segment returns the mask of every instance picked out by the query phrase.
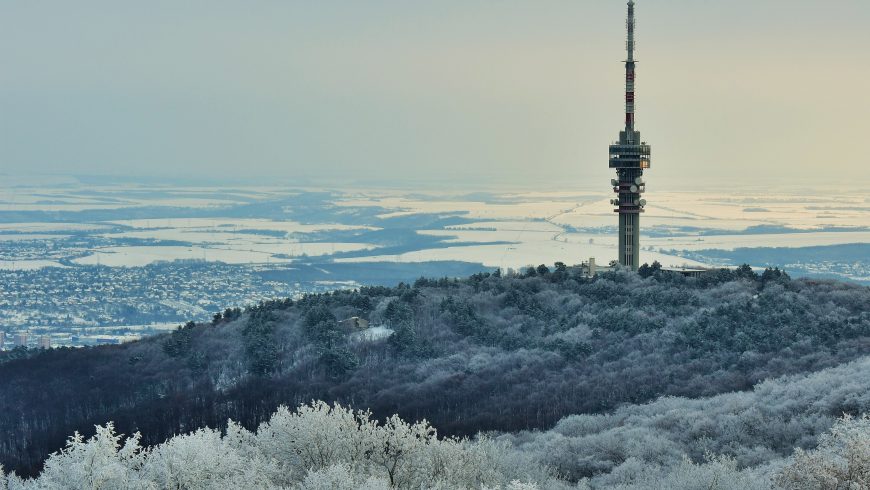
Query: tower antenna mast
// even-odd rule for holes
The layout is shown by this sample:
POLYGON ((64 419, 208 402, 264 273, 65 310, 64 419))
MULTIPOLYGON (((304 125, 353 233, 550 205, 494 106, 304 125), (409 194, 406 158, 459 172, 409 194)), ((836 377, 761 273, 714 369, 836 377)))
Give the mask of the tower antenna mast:
POLYGON ((611 200, 615 212, 619 214, 619 244, 618 255, 620 264, 636 271, 639 266, 640 238, 639 218, 647 202, 641 196, 645 191, 644 170, 650 168, 650 146, 641 141, 640 132, 635 130, 635 107, 636 61, 634 57, 635 46, 635 0, 629 0, 626 27, 627 31, 625 71, 625 130, 621 131, 619 141, 609 146, 609 167, 617 171, 617 178, 610 181, 617 198, 611 200))

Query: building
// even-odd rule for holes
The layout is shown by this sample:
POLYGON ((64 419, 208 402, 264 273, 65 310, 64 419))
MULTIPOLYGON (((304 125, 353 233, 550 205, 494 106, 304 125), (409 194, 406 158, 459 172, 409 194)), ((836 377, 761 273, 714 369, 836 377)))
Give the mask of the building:
POLYGON ((618 178, 610 180, 617 197, 610 201, 619 215, 618 255, 620 264, 633 270, 637 270, 639 266, 640 240, 640 214, 644 212, 646 202, 641 196, 645 191, 644 170, 650 168, 651 147, 641 140, 640 132, 635 129, 635 105, 636 61, 634 57, 635 40, 634 36, 635 26, 634 0, 630 0, 628 4, 627 31, 627 58, 625 62, 626 77, 625 82, 625 129, 620 132, 619 141, 609 146, 609 167, 616 170, 618 178))
POLYGON ((594 257, 590 257, 588 261, 585 265, 586 265, 586 269, 589 276, 595 276, 597 272, 597 268, 595 259, 594 257))
POLYGON ((660 269, 663 271, 682 275, 686 277, 699 277, 709 272, 717 270, 715 269, 701 268, 679 267, 669 267, 660 269))
POLYGON ((608 265, 604 266, 597 263, 595 257, 591 257, 586 261, 581 263, 578 267, 581 274, 586 277, 590 278, 602 273, 609 272, 616 270, 615 260, 608 265))
POLYGON ((15 335, 14 340, 15 346, 20 347, 27 347, 29 339, 29 336, 27 332, 19 332, 15 335))
POLYGON ((49 335, 41 335, 38 339, 38 345, 40 349, 50 349, 51 347, 51 339, 49 335))
POLYGON ((347 329, 356 330, 361 330, 365 329, 369 327, 369 321, 365 319, 358 317, 354 316, 338 322, 340 326, 347 329))
POLYGON ((6 341, 6 334, 4 331, 0 331, 0 351, 4 350, 6 341))

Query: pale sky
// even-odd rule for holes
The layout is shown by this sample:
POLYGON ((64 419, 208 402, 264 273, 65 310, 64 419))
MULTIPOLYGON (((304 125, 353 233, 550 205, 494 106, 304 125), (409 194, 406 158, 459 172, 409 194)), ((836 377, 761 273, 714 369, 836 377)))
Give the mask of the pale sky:
MULTIPOLYGON (((567 187, 608 181, 607 144, 617 137, 623 118, 624 0, 257 1, 186 0, 26 1, 0 0, 0 174, 50 173, 155 177, 197 177, 275 181, 453 181, 567 187)), ((653 146, 653 167, 646 180, 662 186, 765 181, 788 183, 868 180, 862 148, 870 134, 870 30, 870 1, 860 0, 638 0, 638 127, 653 146)))

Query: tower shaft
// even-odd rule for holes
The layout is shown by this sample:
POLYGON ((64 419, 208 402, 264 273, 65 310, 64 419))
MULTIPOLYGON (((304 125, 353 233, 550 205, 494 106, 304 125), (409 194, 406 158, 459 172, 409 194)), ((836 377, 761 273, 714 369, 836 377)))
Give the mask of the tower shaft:
POLYGON ((635 104, 636 62, 634 58, 635 42, 635 0, 629 0, 626 27, 627 31, 625 71, 625 129, 621 131, 618 143, 610 145, 610 155, 609 166, 617 171, 617 179, 612 179, 611 183, 617 198, 610 201, 616 207, 613 211, 619 213, 619 263, 634 270, 639 268, 640 238, 640 214, 644 212, 646 201, 640 196, 646 191, 642 172, 650 167, 650 146, 641 141, 640 134, 635 127, 635 104))

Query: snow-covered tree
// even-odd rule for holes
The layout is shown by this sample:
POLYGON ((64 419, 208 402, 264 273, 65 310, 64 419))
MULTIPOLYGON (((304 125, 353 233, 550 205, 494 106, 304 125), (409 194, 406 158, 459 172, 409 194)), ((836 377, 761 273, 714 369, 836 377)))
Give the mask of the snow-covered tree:
POLYGON ((366 477, 355 474, 351 467, 345 464, 339 464, 308 473, 305 478, 297 487, 300 490, 391 490, 389 482, 384 479, 371 476, 366 477))
POLYGON ((449 438, 439 440, 435 430, 427 422, 407 423, 396 415, 379 424, 369 413, 315 401, 291 411, 283 406, 253 433, 231 420, 225 433, 207 428, 174 437, 151 448, 142 448, 138 433, 126 438, 116 433, 112 424, 97 428, 95 436, 87 440, 75 433, 64 449, 49 458, 41 475, 37 479, 22 481, 13 475, 0 478, 0 490, 49 490, 73 488, 100 489, 256 489, 279 488, 318 490, 456 489, 527 490, 539 488, 538 482, 555 489, 559 486, 546 469, 521 455, 506 442, 449 438))
POLYGON ((870 415, 866 414, 857 419, 847 415, 837 421, 836 425, 827 433, 822 436, 818 448, 812 451, 796 450, 792 463, 785 467, 776 479, 777 484, 785 488, 800 490, 837 490, 844 489, 863 490, 870 489, 870 415))
POLYGON ((97 490, 102 489, 129 488, 149 488, 138 478, 138 471, 142 466, 147 454, 140 445, 140 437, 138 433, 123 441, 123 436, 116 433, 111 422, 104 426, 97 426, 95 435, 86 441, 81 434, 75 433, 68 441, 66 447, 48 459, 42 473, 37 481, 37 488, 51 489, 84 488, 97 490))
POLYGON ((338 404, 332 406, 320 401, 299 406, 295 412, 291 412, 287 407, 280 407, 270 420, 260 425, 254 438, 254 442, 265 458, 278 462, 286 471, 297 474, 323 469, 335 464, 344 463, 355 469, 364 464, 368 454, 372 451, 372 435, 375 431, 375 423, 368 412, 355 412, 338 404))
POLYGON ((268 488, 274 486, 271 478, 274 474, 256 453, 252 453, 234 446, 229 439, 222 437, 220 431, 209 429, 201 429, 189 434, 177 436, 158 446, 149 452, 140 472, 141 477, 159 488, 192 490, 205 489, 268 488))
POLYGON ((770 488, 769 478, 750 470, 740 470, 733 458, 709 455, 704 463, 695 463, 685 456, 678 465, 666 466, 646 463, 636 458, 631 458, 621 465, 613 472, 605 476, 585 481, 586 488, 629 490, 656 490, 660 489, 685 490, 766 490, 770 488))
MULTIPOLYGON (((701 463, 685 454, 676 462, 669 456, 675 447, 655 445, 643 430, 599 438, 594 436, 602 421, 581 415, 559 428, 565 435, 544 440, 548 445, 518 447, 503 438, 438 438, 435 429, 425 421, 409 423, 396 416, 379 423, 370 413, 315 401, 294 410, 283 407, 253 432, 230 420, 225 432, 207 428, 174 437, 151 448, 142 447, 138 433, 128 437, 116 433, 112 423, 97 428, 94 436, 88 439, 77 433, 70 438, 65 448, 49 457, 39 478, 23 480, 0 469, 0 490, 123 489, 224 489, 381 490, 404 489, 451 490, 630 489, 721 490, 783 488, 803 490, 870 489, 870 417, 844 417, 820 439, 818 448, 809 452, 798 449, 792 457, 756 467, 742 467, 735 457, 708 453, 701 463), (601 461, 620 460, 618 465, 607 464, 603 471, 574 485, 555 477, 547 467, 539 463, 542 452, 554 450, 592 464, 606 453, 601 461)), ((659 418, 659 424, 667 424, 669 419, 659 418)))

